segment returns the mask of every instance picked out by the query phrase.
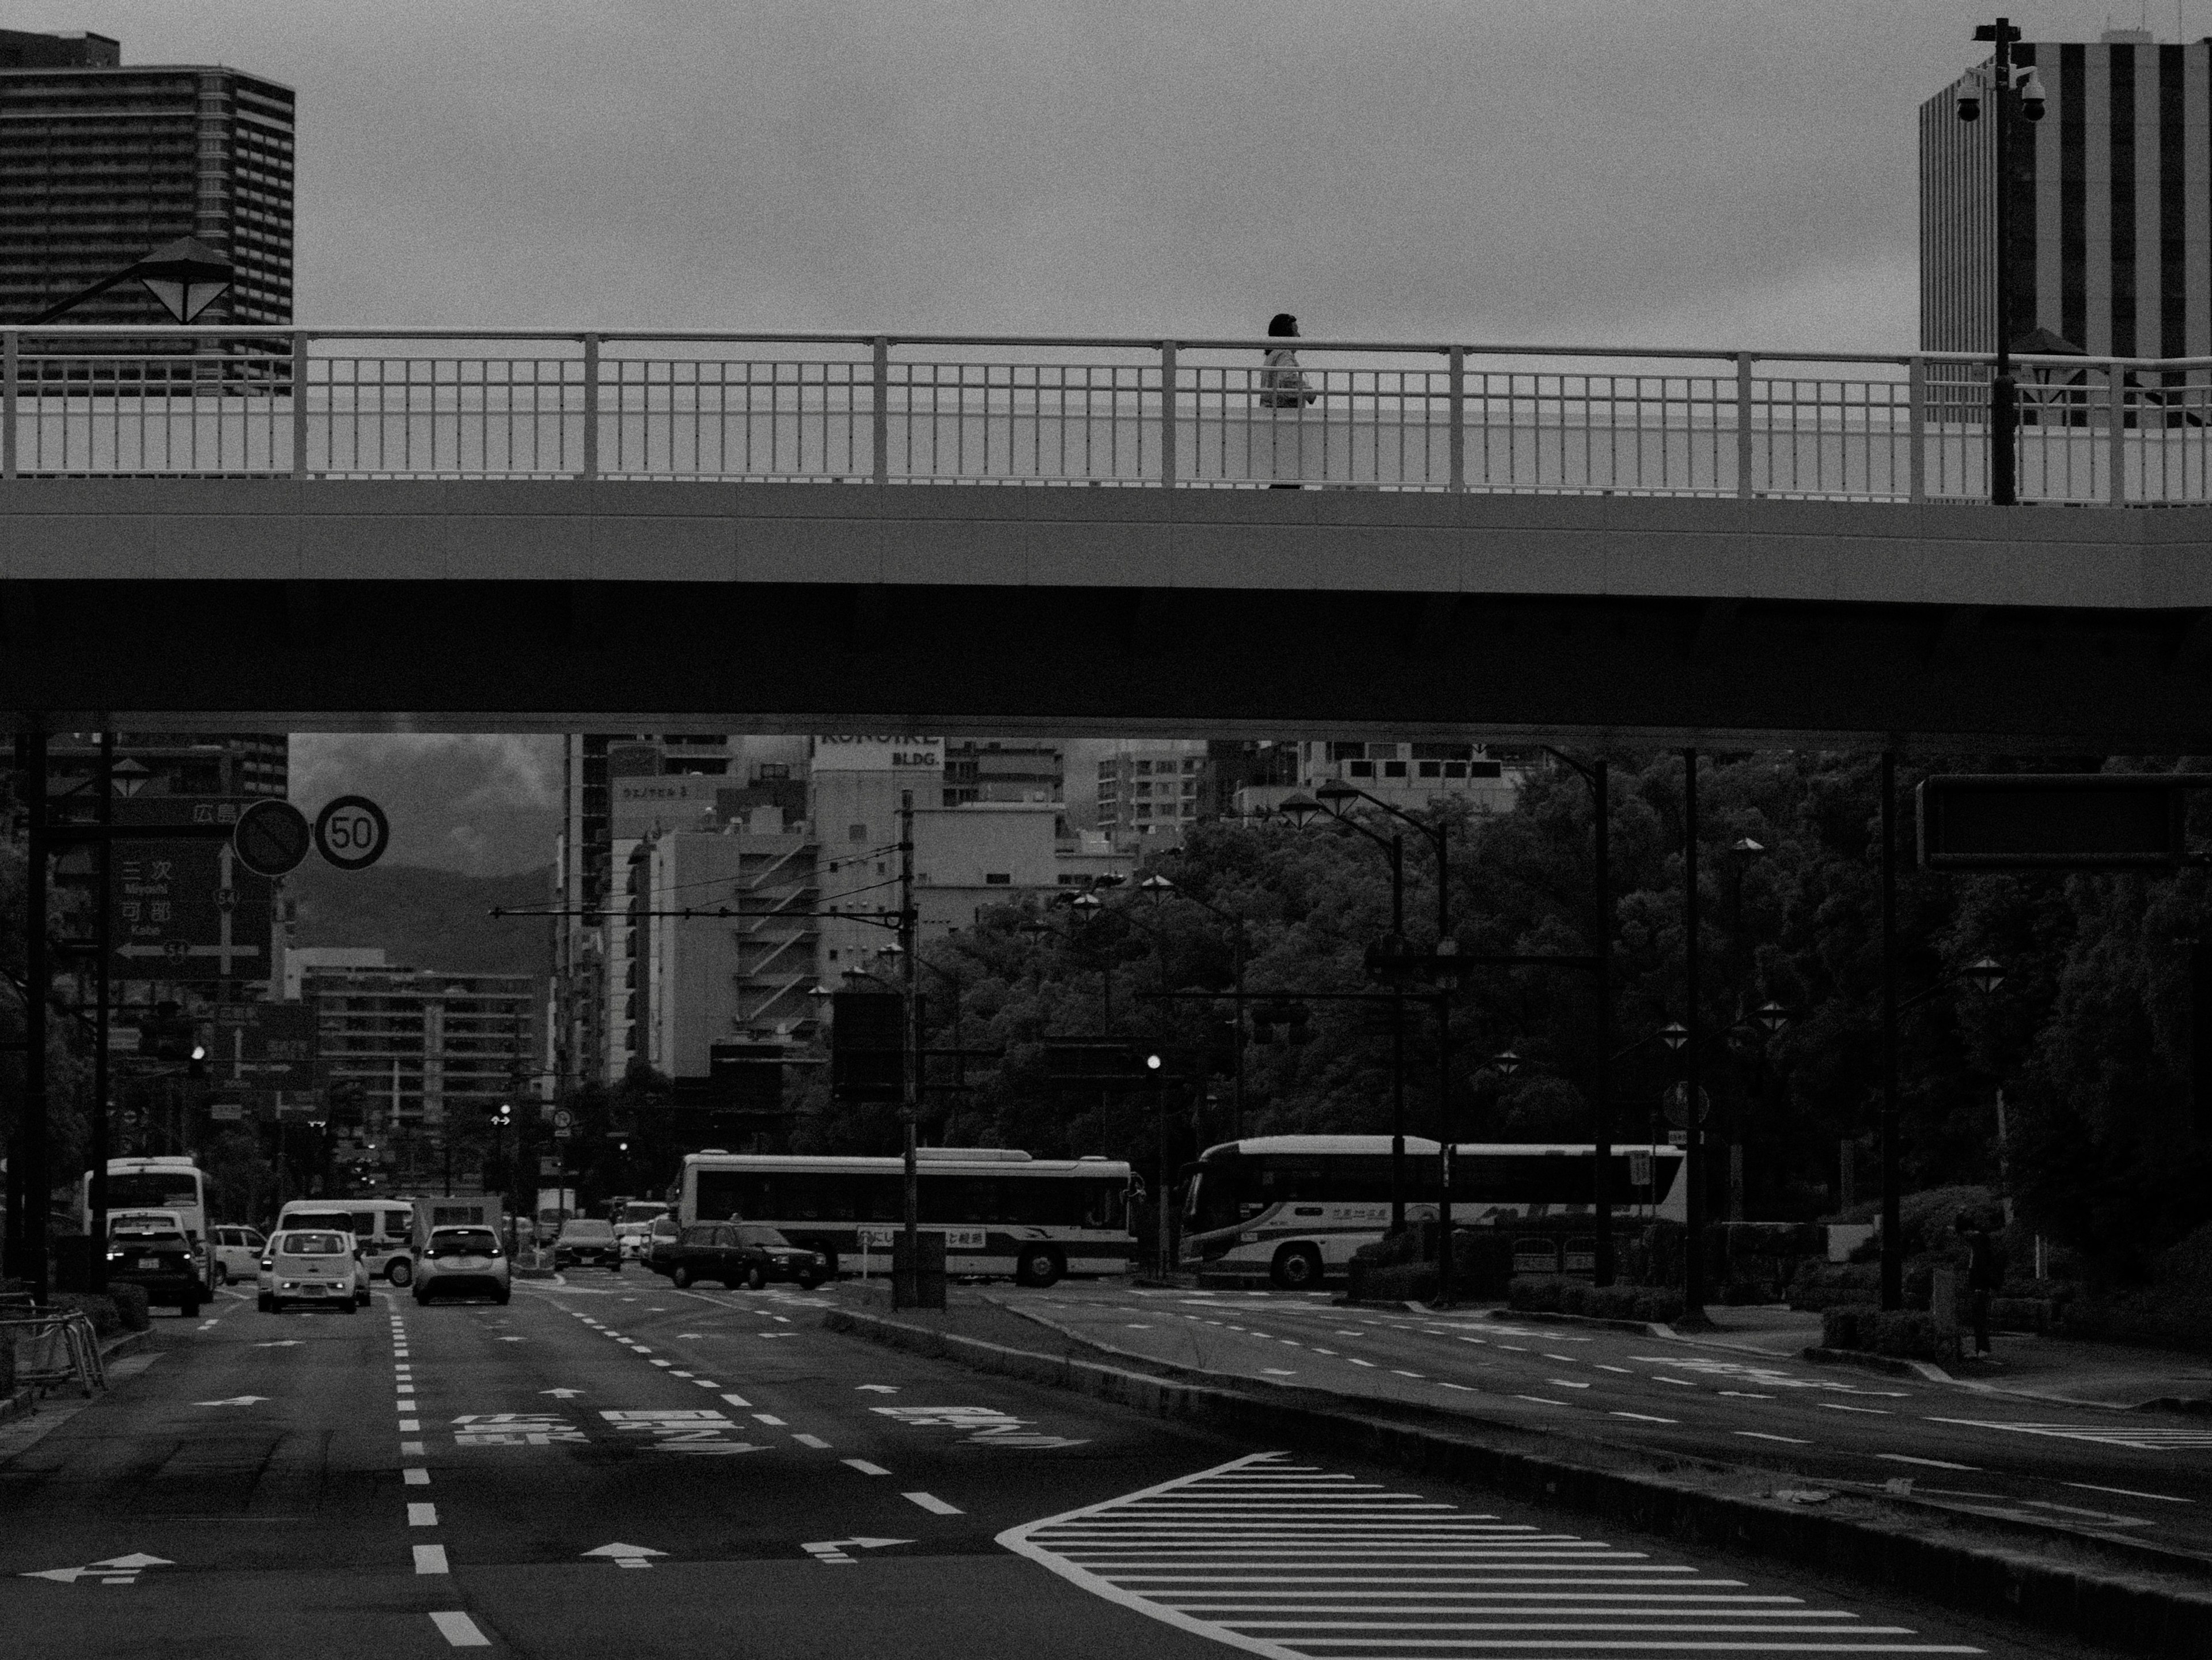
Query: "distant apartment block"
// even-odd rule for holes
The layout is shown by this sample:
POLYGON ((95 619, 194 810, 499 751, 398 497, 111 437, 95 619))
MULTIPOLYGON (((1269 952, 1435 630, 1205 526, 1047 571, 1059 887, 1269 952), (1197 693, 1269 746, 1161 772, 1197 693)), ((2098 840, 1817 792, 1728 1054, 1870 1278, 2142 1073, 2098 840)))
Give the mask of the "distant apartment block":
MULTIPOLYGON (((124 66, 118 43, 96 35, 46 35, 0 29, 0 318, 27 319, 125 267, 159 245, 191 235, 231 257, 236 274, 233 285, 199 319, 210 323, 287 324, 294 316, 294 91, 277 83, 221 65, 124 66)), ((139 284, 124 283, 86 301, 68 315, 71 324, 150 324, 171 320, 139 284)))

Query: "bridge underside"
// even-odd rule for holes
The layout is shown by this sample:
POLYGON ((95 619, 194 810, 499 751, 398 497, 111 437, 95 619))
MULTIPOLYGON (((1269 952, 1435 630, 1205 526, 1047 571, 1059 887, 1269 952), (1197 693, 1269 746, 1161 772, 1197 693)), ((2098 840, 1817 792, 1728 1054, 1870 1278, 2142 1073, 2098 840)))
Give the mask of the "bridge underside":
POLYGON ((1786 741, 2212 754, 2212 511, 1419 493, 590 482, 113 478, 0 482, 0 722, 53 729, 776 730, 1318 736, 1478 728, 1503 736, 1786 741))
POLYGON ((47 581, 1 586, 0 705, 24 729, 744 730, 1314 735, 1477 727, 1504 736, 1961 745, 2002 750, 2083 748, 2126 753, 2212 753, 2212 635, 2197 612, 1447 593, 690 582, 47 581))

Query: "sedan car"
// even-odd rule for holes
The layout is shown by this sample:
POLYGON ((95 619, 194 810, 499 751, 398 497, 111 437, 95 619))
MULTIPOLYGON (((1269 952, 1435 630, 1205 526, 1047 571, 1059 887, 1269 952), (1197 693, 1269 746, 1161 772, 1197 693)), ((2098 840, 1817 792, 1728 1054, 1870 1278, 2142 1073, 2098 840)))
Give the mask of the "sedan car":
POLYGON ((187 1317, 198 1316, 205 1294, 194 1250, 181 1230, 129 1229, 112 1231, 108 1241, 107 1278, 111 1283, 134 1283, 145 1290, 149 1304, 174 1304, 187 1317))
POLYGON ((714 1280, 732 1289, 744 1286, 757 1291, 773 1279, 794 1280, 808 1290, 819 1284, 828 1273, 826 1259, 818 1253, 793 1245, 776 1229, 761 1225, 726 1222, 698 1225, 684 1229, 674 1244, 660 1253, 653 1266, 667 1273, 677 1288, 684 1288, 697 1280, 714 1280))
POLYGON ((289 1304, 337 1306, 352 1314, 367 1303, 366 1274, 359 1249, 350 1234, 319 1229, 280 1230, 271 1240, 268 1255, 262 1259, 258 1273, 258 1306, 263 1312, 276 1313, 289 1304))
POLYGON ((495 1231, 488 1227, 448 1226, 434 1229, 416 1262, 413 1294, 418 1304, 427 1304, 435 1298, 466 1296, 486 1296, 504 1305, 511 1298, 510 1262, 495 1231))
POLYGON ((622 1265, 622 1251, 611 1223, 603 1219, 573 1218, 563 1223, 553 1243, 555 1269, 588 1265, 604 1267, 619 1274, 622 1265))

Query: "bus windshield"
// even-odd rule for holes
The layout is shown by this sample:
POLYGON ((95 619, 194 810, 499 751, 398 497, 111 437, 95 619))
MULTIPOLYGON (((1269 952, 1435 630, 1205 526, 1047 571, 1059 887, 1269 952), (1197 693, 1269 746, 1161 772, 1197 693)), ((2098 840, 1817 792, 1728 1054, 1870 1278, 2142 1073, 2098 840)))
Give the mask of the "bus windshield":
POLYGON ((195 1209, 202 1203, 197 1171, 167 1171, 110 1172, 106 1186, 109 1209, 195 1209))

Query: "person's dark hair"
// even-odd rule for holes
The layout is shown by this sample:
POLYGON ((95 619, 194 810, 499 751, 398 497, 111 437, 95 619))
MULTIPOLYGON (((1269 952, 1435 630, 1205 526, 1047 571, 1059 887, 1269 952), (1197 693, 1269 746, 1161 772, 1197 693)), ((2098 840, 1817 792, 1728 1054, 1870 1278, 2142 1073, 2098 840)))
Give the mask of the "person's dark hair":
POLYGON ((1271 337, 1297 337, 1298 332, 1297 320, 1294 315, 1287 313, 1280 313, 1274 315, 1267 326, 1267 333, 1271 337))

